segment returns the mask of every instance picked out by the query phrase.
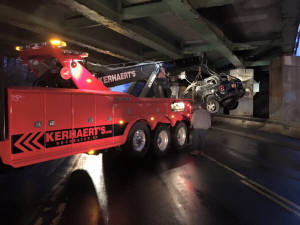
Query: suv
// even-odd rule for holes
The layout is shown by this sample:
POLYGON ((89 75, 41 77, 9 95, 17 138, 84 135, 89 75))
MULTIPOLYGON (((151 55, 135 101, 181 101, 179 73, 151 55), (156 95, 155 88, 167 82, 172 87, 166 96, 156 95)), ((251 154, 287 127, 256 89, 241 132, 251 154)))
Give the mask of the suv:
POLYGON ((187 92, 192 88, 195 101, 199 101, 210 113, 218 113, 220 106, 221 106, 228 110, 232 110, 238 108, 238 100, 245 94, 245 90, 240 79, 229 75, 221 74, 216 74, 202 80, 193 82, 185 91, 185 93, 189 93, 187 92))

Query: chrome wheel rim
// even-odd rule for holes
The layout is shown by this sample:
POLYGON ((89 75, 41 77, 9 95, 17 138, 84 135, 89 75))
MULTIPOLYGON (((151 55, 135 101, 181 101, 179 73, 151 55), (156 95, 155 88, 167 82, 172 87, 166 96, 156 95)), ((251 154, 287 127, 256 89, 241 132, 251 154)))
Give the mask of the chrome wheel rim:
POLYGON ((177 135, 177 141, 180 146, 183 146, 185 144, 186 138, 186 129, 184 127, 180 127, 178 130, 177 135))
POLYGON ((135 132, 133 138, 133 146, 135 151, 141 152, 143 149, 146 143, 146 136, 144 131, 142 130, 138 130, 136 131, 135 132))
POLYGON ((212 112, 216 110, 216 104, 213 102, 211 101, 207 103, 207 111, 208 109, 211 113, 212 112))
POLYGON ((169 141, 169 139, 167 131, 163 130, 158 134, 157 143, 157 145, 160 151, 165 151, 168 145, 169 141))

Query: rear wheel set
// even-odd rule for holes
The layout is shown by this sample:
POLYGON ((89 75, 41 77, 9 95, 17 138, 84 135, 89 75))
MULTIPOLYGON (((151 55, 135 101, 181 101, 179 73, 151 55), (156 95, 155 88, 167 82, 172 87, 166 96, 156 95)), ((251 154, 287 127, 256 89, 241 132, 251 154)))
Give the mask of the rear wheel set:
POLYGON ((161 157, 166 155, 171 145, 171 141, 173 147, 178 150, 182 150, 187 147, 188 136, 188 132, 186 124, 182 122, 177 123, 172 129, 172 134, 169 125, 165 124, 158 125, 153 134, 152 141, 151 139, 150 130, 146 124, 142 122, 137 122, 131 129, 128 136, 127 142, 125 145, 126 149, 135 157, 141 158, 145 156, 149 150, 157 157, 161 157))

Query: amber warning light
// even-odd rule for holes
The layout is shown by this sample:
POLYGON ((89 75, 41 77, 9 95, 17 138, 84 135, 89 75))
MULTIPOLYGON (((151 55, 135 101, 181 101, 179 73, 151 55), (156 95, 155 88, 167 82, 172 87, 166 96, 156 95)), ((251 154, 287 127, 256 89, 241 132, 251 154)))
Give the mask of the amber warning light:
POLYGON ((66 47, 67 46, 66 42, 56 39, 52 39, 51 38, 50 43, 52 46, 61 47, 66 47))
POLYGON ((95 150, 90 150, 89 152, 88 150, 88 155, 95 155, 95 150))

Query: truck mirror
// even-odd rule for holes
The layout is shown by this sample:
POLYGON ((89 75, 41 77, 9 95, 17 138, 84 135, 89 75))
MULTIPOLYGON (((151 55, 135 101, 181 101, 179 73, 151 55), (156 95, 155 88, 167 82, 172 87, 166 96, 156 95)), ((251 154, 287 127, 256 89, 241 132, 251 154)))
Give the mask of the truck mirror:
POLYGON ((67 80, 71 78, 72 76, 72 75, 71 71, 69 67, 64 67, 60 70, 60 74, 63 79, 67 80))

